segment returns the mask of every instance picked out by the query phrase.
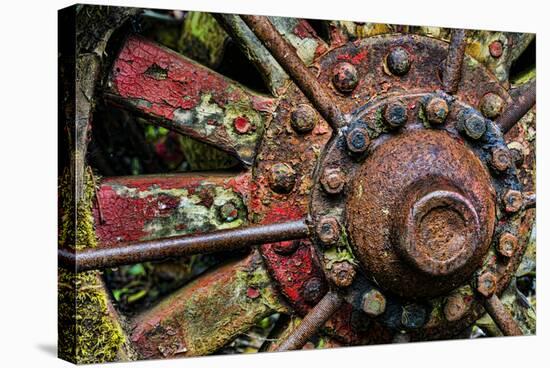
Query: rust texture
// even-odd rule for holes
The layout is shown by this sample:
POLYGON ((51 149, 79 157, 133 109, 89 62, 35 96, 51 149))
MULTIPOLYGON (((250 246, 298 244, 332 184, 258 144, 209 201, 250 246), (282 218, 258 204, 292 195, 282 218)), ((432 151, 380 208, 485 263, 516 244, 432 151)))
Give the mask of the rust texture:
POLYGON ((461 77, 462 67, 466 46, 466 30, 462 29, 454 29, 451 33, 451 42, 449 46, 448 53, 445 61, 442 78, 443 82, 443 89, 448 93, 455 93, 458 89, 461 77))
POLYGON ((247 15, 241 15, 241 17, 272 54, 303 92, 311 101, 320 113, 333 128, 338 128, 345 122, 342 114, 323 85, 319 83, 312 72, 307 67, 298 56, 295 49, 283 38, 277 30, 266 17, 247 15))
POLYGON ((485 307, 487 311, 491 317, 495 322, 504 335, 511 336, 519 336, 523 335, 523 334, 517 323, 513 318, 509 311, 508 312, 497 295, 493 295, 486 299, 485 303, 485 307))
POLYGON ((76 270, 80 272, 99 268, 114 267, 121 265, 198 254, 202 254, 239 249, 276 241, 283 241, 307 237, 310 231, 304 220, 299 220, 276 224, 253 226, 235 229, 215 231, 204 234, 180 236, 162 239, 144 241, 133 243, 121 243, 111 247, 84 250, 76 253, 61 249, 59 252, 60 262, 63 266, 71 267, 76 264, 76 270))
POLYGON ((515 98, 513 103, 504 111, 496 121, 496 123, 504 134, 508 132, 536 103, 536 79, 528 83, 530 84, 522 91, 520 95, 515 98))
POLYGON ((342 297, 334 292, 328 292, 319 302, 303 319, 298 327, 277 347, 276 351, 283 351, 299 349, 305 345, 309 338, 313 336, 338 309, 341 305, 343 301, 342 297))
POLYGON ((108 84, 111 92, 105 95, 114 103, 137 112, 153 122, 213 145, 233 155, 245 164, 250 165, 255 155, 255 150, 258 138, 262 135, 265 123, 270 118, 274 103, 272 98, 253 93, 244 87, 177 53, 153 42, 137 36, 130 36, 114 63, 108 84), (250 127, 245 130, 238 128, 243 125, 250 127))

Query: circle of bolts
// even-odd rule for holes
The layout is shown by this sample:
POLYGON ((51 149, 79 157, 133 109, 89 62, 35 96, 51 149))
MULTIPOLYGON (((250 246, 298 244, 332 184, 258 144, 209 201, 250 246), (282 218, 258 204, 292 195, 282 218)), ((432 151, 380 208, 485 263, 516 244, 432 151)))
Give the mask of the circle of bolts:
POLYGON ((498 171, 506 171, 512 164, 512 158, 509 150, 503 147, 497 147, 492 150, 491 155, 491 165, 498 171))
POLYGON ((230 201, 225 203, 219 208, 219 210, 220 216, 224 222, 231 222, 235 220, 238 216, 238 210, 237 206, 232 202, 230 201))
POLYGON ((339 287, 347 287, 351 285, 356 275, 356 271, 352 264, 346 261, 341 262, 337 262, 333 264, 330 273, 331 278, 335 285, 339 287))
POLYGON ((278 193, 285 194, 290 192, 294 187, 296 179, 296 173, 292 167, 285 163, 277 163, 271 167, 269 180, 271 189, 278 193))
POLYGON ((475 113, 471 112, 461 117, 457 125, 458 129, 468 136, 470 138, 476 140, 480 139, 486 131, 486 123, 484 118, 475 113))
POLYGON ((509 213, 513 213, 517 212, 522 209, 523 202, 522 193, 516 190, 508 190, 505 194, 503 198, 504 205, 505 207, 505 211, 509 213))
POLYGON ((362 298, 361 305, 364 312, 368 315, 372 317, 376 317, 380 315, 385 312, 386 306, 386 300, 383 294, 379 290, 373 289, 364 294, 362 298))
POLYGON ((408 117, 407 114, 407 109, 405 105, 399 102, 395 102, 388 105, 384 108, 384 112, 383 114, 385 122, 389 125, 390 128, 397 128, 403 126, 406 122, 408 117))
POLYGON ((332 194, 336 194, 340 193, 343 189, 345 184, 345 178, 344 174, 340 168, 325 168, 321 177, 321 183, 323 188, 327 193, 332 194))
POLYGON ((368 135, 368 131, 364 128, 358 127, 354 127, 356 128, 352 128, 346 136, 346 143, 349 150, 354 153, 361 153, 367 150, 370 142, 370 139, 368 135))
POLYGON ((505 257, 512 257, 514 253, 517 248, 518 242, 517 238, 512 234, 510 233, 504 233, 500 236, 497 248, 497 249, 499 253, 500 254, 505 257))
POLYGON ((332 73, 332 81, 334 86, 339 92, 344 93, 349 93, 353 91, 357 85, 359 80, 357 69, 351 64, 347 62, 340 62, 333 68, 332 73))
POLYGON ((309 132, 314 129, 317 122, 317 114, 315 110, 310 106, 306 104, 300 104, 291 114, 291 125, 294 130, 299 133, 303 134, 309 132))
POLYGON ((465 314, 468 308, 463 296, 460 294, 453 294, 447 298, 444 308, 444 315, 447 321, 451 322, 456 321, 462 318, 465 314))
POLYGON ((386 57, 386 63, 389 70, 393 75, 401 76, 405 74, 409 71, 410 67, 410 58, 409 54, 405 48, 401 47, 394 47, 386 57))
POLYGON ((486 93, 481 99, 479 105, 479 109, 486 118, 493 119, 497 117, 501 114, 504 107, 504 100, 498 95, 494 93, 486 93))
POLYGON ((317 303, 320 299, 322 295, 322 283, 320 279, 316 277, 314 277, 305 282, 303 287, 302 294, 305 300, 310 303, 317 303))
POLYGON ((444 122, 449 112, 449 108, 447 102, 443 98, 437 97, 432 97, 427 104, 425 110, 428 121, 433 124, 440 124, 444 122))
POLYGON ((485 272, 478 277, 477 284, 477 291, 485 297, 489 297, 493 295, 496 290, 496 277, 493 273, 489 272, 485 272))
POLYGON ((340 235, 340 227, 337 219, 333 217, 323 217, 318 223, 316 229, 317 237, 321 243, 328 246, 336 244, 339 239, 340 235))
POLYGON ((495 40, 489 44, 489 51, 490 55, 494 58, 499 58, 502 56, 503 50, 503 45, 501 41, 499 40, 495 40))

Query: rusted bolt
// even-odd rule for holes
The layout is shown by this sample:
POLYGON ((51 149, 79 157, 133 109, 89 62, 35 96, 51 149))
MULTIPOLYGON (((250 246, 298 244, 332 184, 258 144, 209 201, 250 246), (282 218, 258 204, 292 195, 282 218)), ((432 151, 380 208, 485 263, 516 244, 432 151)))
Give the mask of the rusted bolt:
POLYGON ((460 294, 454 294, 449 296, 446 301, 444 307, 444 315, 447 321, 456 321, 462 318, 465 314, 467 310, 467 305, 465 301, 464 302, 464 297, 460 294))
POLYGON ((300 241, 296 240, 293 240, 289 241, 284 241, 273 244, 273 249, 276 253, 285 255, 293 253, 300 245, 300 241))
POLYGON ((459 121, 459 129, 463 131, 469 138, 476 140, 482 137, 486 130, 486 124, 485 119, 481 116, 477 114, 473 113, 469 113, 462 117, 459 121))
POLYGON ((333 68, 332 73, 332 81, 335 88, 339 91, 343 93, 349 93, 354 90, 358 83, 358 73, 356 68, 351 64, 347 62, 340 62, 333 68))
POLYGON ((362 308, 364 312, 368 315, 372 317, 376 317, 380 315, 385 312, 386 306, 386 300, 383 294, 379 290, 373 289, 363 295, 362 300, 362 308))
POLYGON ((239 134, 244 134, 248 133, 251 129, 252 127, 249 121, 246 117, 242 116, 238 116, 233 120, 233 124, 235 131, 239 134))
POLYGON ((351 285, 355 277, 356 273, 354 266, 350 263, 346 261, 338 262, 333 264, 330 273, 331 278, 335 285, 342 288, 347 287, 351 285))
POLYGON ((409 54, 405 48, 401 47, 394 47, 391 51, 386 58, 386 63, 389 70, 393 75, 401 76, 405 74, 409 71, 410 67, 410 58, 409 54))
POLYGON ((447 102, 443 98, 437 97, 432 97, 427 104, 425 110, 427 119, 429 123, 434 124, 440 124, 444 122, 448 114, 449 108, 447 102))
POLYGON ((509 150, 503 147, 497 147, 492 150, 491 155, 491 164, 496 170, 500 171, 504 171, 508 169, 512 164, 512 158, 509 150))
POLYGON ((503 199, 503 200, 505 207, 505 211, 509 213, 513 213, 519 211, 521 208, 523 204, 523 200, 521 192, 520 192, 516 190, 509 190, 504 194, 503 199))
POLYGON ((521 167, 523 164, 524 160, 524 156, 523 151, 517 148, 510 148, 510 152, 512 157, 512 160, 516 166, 517 167, 521 167))
POLYGON ((491 92, 484 95, 481 99, 479 103, 479 109, 486 118, 493 119, 497 117, 501 114, 504 107, 504 100, 497 94, 491 92))
POLYGON ((499 253, 500 254, 505 257, 511 257, 514 253, 517 248, 518 242, 517 238, 513 234, 509 233, 506 232, 501 235, 499 239, 499 243, 498 244, 497 249, 499 253))
POLYGON ((315 303, 319 301, 322 296, 323 286, 321 281, 319 278, 313 277, 306 281, 303 287, 302 291, 302 295, 305 300, 310 303, 315 303))
POLYGON ((499 40, 494 40, 496 41, 492 41, 489 45, 489 51, 490 55, 494 58, 499 58, 502 56, 503 50, 503 45, 501 41, 499 40))
POLYGON ((289 193, 293 188, 295 184, 296 178, 296 173, 293 168, 289 165, 285 163, 277 163, 272 166, 270 172, 270 186, 272 190, 278 193, 289 193))
POLYGON ((300 104, 291 114, 291 125, 294 130, 299 133, 305 133, 309 132, 314 129, 318 119, 316 111, 310 106, 306 104, 300 104))
POLYGON ((340 168, 325 168, 322 175, 321 179, 321 183, 323 188, 327 193, 331 194, 335 194, 339 193, 343 190, 345 183, 345 178, 344 174, 340 168))
POLYGON ((220 216, 223 222, 231 222, 235 220, 238 216, 238 209, 236 205, 232 202, 230 201, 225 203, 219 208, 219 210, 220 216))
POLYGON ((496 277, 493 273, 489 272, 485 272, 478 277, 477 284, 477 291, 485 297, 489 297, 493 295, 496 290, 496 277))
POLYGON ((339 240, 340 236, 340 227, 337 219, 333 217, 323 217, 318 223, 316 229, 317 235, 320 241, 325 245, 333 245, 339 240))
POLYGON ((363 128, 359 127, 355 127, 350 130, 346 136, 346 140, 347 146, 350 151, 354 153, 359 153, 363 152, 368 148, 370 141, 367 130, 363 128))
POLYGON ((384 108, 384 112, 383 114, 385 122, 392 128, 397 128, 403 126, 406 122, 408 117, 407 114, 407 109, 405 105, 399 102, 395 102, 388 105, 384 108))
POLYGON ((426 320, 426 316, 427 312, 426 312, 425 308, 418 304, 408 304, 403 306, 401 322, 404 327, 408 329, 415 329, 419 328, 423 326, 426 320))

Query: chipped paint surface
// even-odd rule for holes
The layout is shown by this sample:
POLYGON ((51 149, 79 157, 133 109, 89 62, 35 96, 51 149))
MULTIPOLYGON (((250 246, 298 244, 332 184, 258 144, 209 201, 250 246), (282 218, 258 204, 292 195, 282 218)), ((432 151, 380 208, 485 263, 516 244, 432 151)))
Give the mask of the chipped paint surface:
POLYGON ((246 177, 238 177, 219 175, 205 177, 180 174, 156 176, 111 178, 103 181, 98 191, 97 201, 99 205, 94 208, 96 232, 101 247, 119 242, 152 239, 191 233, 207 232, 217 229, 227 229, 241 226, 246 222, 247 214, 243 199, 237 190, 247 183, 246 177), (220 210, 225 203, 232 203, 239 212, 229 219, 221 217, 220 210))
POLYGON ((251 163, 255 153, 256 142, 263 132, 263 127, 270 118, 273 105, 272 99, 252 92, 232 81, 171 50, 147 40, 135 36, 129 38, 115 61, 109 83, 113 93, 110 97, 115 103, 137 111, 167 127, 213 145, 235 156, 247 165, 251 163), (233 121, 238 115, 247 117, 253 128, 245 135, 234 133, 233 121))
POLYGON ((151 310, 138 317, 132 322, 133 330, 131 338, 142 358, 149 358, 204 355, 214 352, 229 342, 239 334, 246 331, 263 318, 276 312, 288 312, 287 308, 279 301, 277 293, 272 287, 270 278, 263 266, 261 258, 257 252, 253 252, 250 256, 240 261, 230 263, 213 271, 180 289, 151 310))

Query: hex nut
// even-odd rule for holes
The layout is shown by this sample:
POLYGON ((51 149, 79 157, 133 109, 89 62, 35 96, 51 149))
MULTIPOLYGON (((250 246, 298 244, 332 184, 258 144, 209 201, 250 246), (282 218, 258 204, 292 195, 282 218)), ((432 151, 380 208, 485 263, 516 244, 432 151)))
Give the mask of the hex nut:
POLYGON ((321 177, 321 184, 326 193, 332 194, 336 194, 340 193, 343 189, 345 185, 345 178, 344 174, 340 168, 325 168, 321 177))
POLYGON ((383 294, 379 290, 373 289, 364 294, 362 298, 362 308, 364 312, 368 315, 372 317, 376 317, 380 315, 385 312, 386 306, 386 300, 383 294))
POLYGON ((507 258, 512 257, 516 250, 518 245, 518 239, 512 234, 507 232, 500 235, 499 242, 497 246, 497 250, 499 254, 507 258))
POLYGON ((477 291, 481 294, 486 297, 490 297, 495 293, 497 284, 496 276, 491 272, 485 272, 478 277, 477 282, 477 291))
POLYGON ((340 227, 337 219, 333 217, 322 217, 319 221, 316 227, 317 236, 320 242, 325 245, 328 246, 336 244, 340 238, 340 227))
POLYGON ((285 194, 291 192, 294 187, 296 179, 296 173, 293 168, 289 165, 285 163, 276 163, 271 167, 269 180, 271 189, 276 193, 285 194))

